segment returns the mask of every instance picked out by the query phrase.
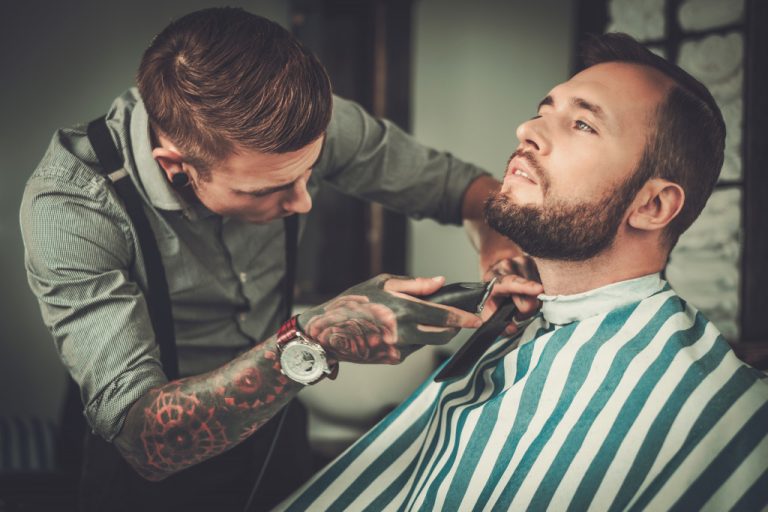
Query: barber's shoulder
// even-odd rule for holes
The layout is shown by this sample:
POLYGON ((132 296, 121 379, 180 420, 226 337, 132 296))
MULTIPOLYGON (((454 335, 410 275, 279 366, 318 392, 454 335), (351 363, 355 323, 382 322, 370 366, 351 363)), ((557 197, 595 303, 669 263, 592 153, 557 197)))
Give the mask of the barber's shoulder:
POLYGON ((378 121, 356 102, 334 95, 332 116, 328 127, 320 160, 316 169, 320 171, 321 175, 334 173, 342 170, 355 161, 359 153, 367 148, 380 142, 382 128, 378 121))
MULTIPOLYGON (((30 178, 30 182, 37 180, 61 186, 73 185, 81 188, 88 195, 103 195, 106 179, 100 172, 100 166, 86 132, 88 123, 84 122, 73 126, 56 130, 44 155, 30 178)), ((138 92, 135 87, 122 92, 104 111, 111 131, 117 134, 120 145, 125 146, 131 144, 128 135, 132 113, 141 102, 138 92)))
POLYGON ((84 198, 97 199, 104 197, 106 178, 100 174, 98 164, 85 131, 85 125, 79 125, 71 128, 60 129, 55 132, 43 157, 28 180, 25 191, 25 195, 32 193, 43 193, 56 195, 58 191, 69 196, 73 193, 84 198))
POLYGON ((130 222, 125 211, 114 193, 110 191, 110 185, 107 178, 101 174, 99 166, 87 137, 85 125, 56 131, 44 156, 26 183, 20 207, 20 219, 23 232, 32 232, 44 225, 52 226, 75 222, 84 229, 92 231, 97 226, 111 230, 116 229, 124 234, 130 232, 130 222), (110 224, 115 228, 108 228, 110 224))
POLYGON ((333 107, 331 121, 329 126, 329 130, 345 127, 360 125, 370 118, 370 115, 361 105, 354 101, 335 95, 333 95, 333 107))
POLYGON ((93 168, 69 153, 51 161, 44 159, 27 182, 19 210, 20 229, 24 245, 28 272, 51 279, 59 275, 61 269, 74 267, 85 262, 93 267, 103 264, 112 264, 116 258, 127 266, 136 251, 129 218, 113 194, 108 191, 109 183, 93 168))
MULTIPOLYGON (((73 126, 56 130, 44 155, 30 178, 30 182, 37 181, 63 186, 73 185, 81 188, 84 193, 96 197, 104 194, 105 177, 100 173, 100 165, 86 133, 88 121, 73 126)), ((129 133, 131 116, 141 101, 136 88, 130 88, 114 99, 110 105, 105 105, 104 113, 111 131, 118 140, 118 146, 126 147, 130 145, 129 133)))

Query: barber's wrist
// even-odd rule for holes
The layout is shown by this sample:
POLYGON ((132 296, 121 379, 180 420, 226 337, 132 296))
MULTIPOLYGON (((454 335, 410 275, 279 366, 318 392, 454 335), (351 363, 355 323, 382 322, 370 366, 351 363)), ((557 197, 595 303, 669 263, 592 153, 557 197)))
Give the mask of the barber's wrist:
POLYGON ((283 324, 278 331, 276 338, 276 344, 278 351, 278 356, 282 373, 294 381, 306 385, 317 383, 327 376, 334 380, 338 373, 338 362, 330 359, 321 343, 304 332, 301 328, 299 322, 299 315, 295 315, 283 324))
POLYGON ((489 174, 484 173, 477 176, 469 183, 462 198, 462 220, 472 222, 484 223, 484 210, 485 202, 489 196, 498 191, 501 187, 501 182, 489 174))

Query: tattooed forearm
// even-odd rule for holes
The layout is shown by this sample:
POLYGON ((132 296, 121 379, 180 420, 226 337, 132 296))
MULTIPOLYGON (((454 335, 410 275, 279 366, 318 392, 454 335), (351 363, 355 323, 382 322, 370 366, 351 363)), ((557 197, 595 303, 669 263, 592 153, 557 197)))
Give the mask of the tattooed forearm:
POLYGON ((302 386, 281 375, 275 340, 271 339, 222 367, 206 374, 171 382, 146 394, 133 405, 129 412, 122 431, 115 442, 123 455, 142 476, 150 480, 160 480, 178 471, 203 461, 228 450, 248 437, 279 411, 302 386))
MULTIPOLYGON (((130 409, 123 428, 114 442, 123 455, 141 475, 150 480, 161 480, 174 473, 228 450, 249 436, 279 411, 303 387, 281 374, 275 338, 273 337, 221 368, 204 375, 178 380, 152 390, 139 399, 130 409)), ((480 320, 469 313, 443 308, 409 299, 405 295, 418 281, 381 275, 352 288, 334 300, 306 311, 299 316, 299 325, 325 348, 331 360, 396 364, 423 344, 443 344, 454 336, 460 327, 478 327, 480 320), (421 324, 438 328, 426 331, 421 324)), ((433 283, 424 289, 423 294, 434 292, 439 285, 433 283)))

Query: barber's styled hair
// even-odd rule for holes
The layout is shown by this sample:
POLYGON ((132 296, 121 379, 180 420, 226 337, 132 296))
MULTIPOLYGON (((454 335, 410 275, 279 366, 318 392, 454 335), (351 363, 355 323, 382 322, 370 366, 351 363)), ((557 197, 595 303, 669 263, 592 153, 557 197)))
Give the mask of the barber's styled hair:
POLYGON ((230 155, 238 146, 266 153, 283 153, 298 150, 316 139, 325 131, 330 120, 332 105, 330 81, 322 63, 286 30, 276 23, 238 8, 212 8, 190 13, 173 22, 157 35, 143 56, 137 75, 138 88, 147 110, 151 125, 178 146, 183 155, 205 178, 212 164, 230 155))
POLYGON ((582 59, 587 67, 606 62, 621 61, 649 66, 661 72, 673 81, 673 86, 659 106, 650 139, 647 143, 636 173, 631 179, 631 184, 637 192, 647 180, 655 177, 669 180, 680 185, 685 190, 685 201, 682 210, 666 229, 665 237, 670 246, 674 246, 681 234, 691 225, 701 212, 717 181, 724 160, 725 126, 721 112, 709 90, 701 83, 679 67, 653 53, 628 35, 619 32, 589 37, 582 46, 582 59))

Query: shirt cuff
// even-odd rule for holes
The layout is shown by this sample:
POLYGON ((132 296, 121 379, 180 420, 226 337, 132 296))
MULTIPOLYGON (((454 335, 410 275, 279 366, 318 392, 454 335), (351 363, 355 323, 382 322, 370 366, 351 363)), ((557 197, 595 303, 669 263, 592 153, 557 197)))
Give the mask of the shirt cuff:
POLYGON ((87 405, 85 413, 88 422, 93 432, 111 443, 122 429, 127 414, 131 406, 151 389, 167 383, 167 379, 159 366, 147 365, 139 369, 124 373, 116 379, 98 396, 87 405))

